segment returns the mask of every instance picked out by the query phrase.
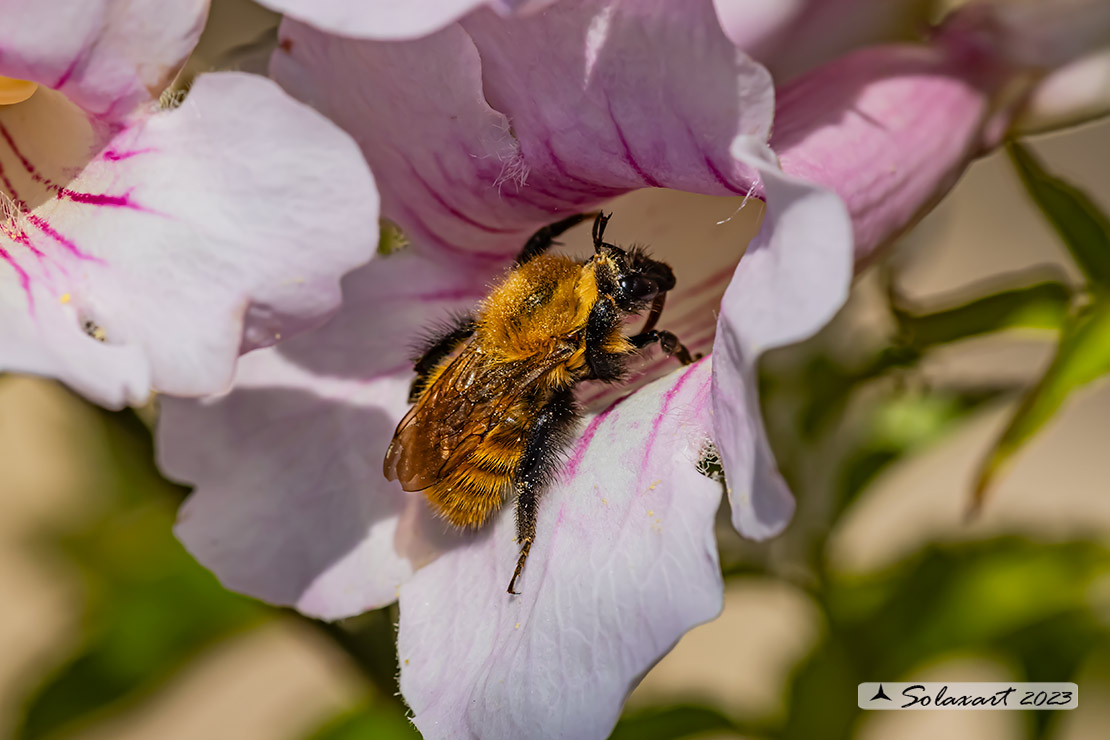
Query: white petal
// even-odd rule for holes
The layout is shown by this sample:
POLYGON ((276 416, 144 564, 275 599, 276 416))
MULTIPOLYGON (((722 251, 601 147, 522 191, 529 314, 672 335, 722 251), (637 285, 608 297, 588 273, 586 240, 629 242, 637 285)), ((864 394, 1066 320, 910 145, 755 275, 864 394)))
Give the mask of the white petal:
POLYGON ((514 597, 505 592, 518 554, 513 517, 507 512, 490 527, 418 572, 401 590, 398 650, 401 663, 401 688, 424 738, 607 738, 625 698, 644 673, 691 627, 714 617, 722 606, 722 587, 713 526, 721 492, 719 484, 697 472, 709 433, 709 362, 705 360, 654 382, 592 420, 572 450, 561 480, 540 498, 536 541, 514 597))
POLYGON ((756 367, 760 353, 809 337, 828 321, 845 301, 852 276, 852 224, 843 202, 832 192, 780 172, 769 150, 759 142, 741 136, 733 143, 733 155, 761 171, 768 208, 762 229, 740 263, 723 299, 714 349, 714 436, 722 461, 733 512, 733 523, 741 534, 758 540, 779 534, 793 514, 794 502, 774 463, 759 411, 756 367))
POLYGON ((260 346, 323 320, 340 302, 339 277, 371 256, 377 240, 377 197, 371 177, 352 140, 314 111, 288 98, 271 82, 256 76, 230 73, 200 77, 181 108, 151 116, 137 115, 107 138, 57 92, 41 90, 27 102, 0 110, 0 185, 13 211, 0 234, 0 293, 6 310, 25 314, 3 322, 21 329, 0 347, 0 367, 59 377, 108 406, 144 401, 152 387, 171 394, 196 395, 227 389, 241 345, 260 346), (95 343, 83 328, 114 345, 112 363, 85 361, 95 343))

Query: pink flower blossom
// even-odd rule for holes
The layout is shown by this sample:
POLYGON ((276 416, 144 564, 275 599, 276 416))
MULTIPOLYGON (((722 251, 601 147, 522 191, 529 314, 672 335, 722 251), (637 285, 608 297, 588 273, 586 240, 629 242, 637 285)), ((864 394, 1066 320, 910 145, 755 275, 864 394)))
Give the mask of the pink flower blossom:
POLYGON ((845 298, 853 270, 936 202, 990 137, 996 93, 1009 78, 1009 64, 956 28, 926 44, 869 47, 808 71, 780 91, 777 107, 771 76, 745 50, 788 47, 791 24, 773 19, 741 48, 720 21, 721 2, 585 0, 514 9, 511 3, 271 3, 328 29, 389 41, 342 38, 287 19, 271 73, 286 89, 328 115, 356 138, 380 185, 384 215, 403 227, 410 247, 378 258, 346 279, 344 309, 325 327, 242 359, 232 393, 203 402, 167 401, 159 431, 160 462, 169 476, 197 485, 177 524, 178 537, 229 587, 330 620, 400 600, 400 686, 420 731, 429 738, 605 737, 628 691, 686 630, 717 615, 723 593, 713 531, 721 487, 703 473, 707 459, 719 454, 737 528, 749 537, 771 537, 787 525, 794 506, 763 433, 754 378, 760 353, 813 334, 845 298), (405 493, 380 475, 383 453, 407 404, 409 338, 452 311, 471 309, 535 228, 629 192, 653 187, 676 191, 666 198, 628 196, 614 204, 613 235, 650 236, 654 255, 672 264, 679 282, 661 323, 707 357, 688 367, 648 354, 624 389, 582 388, 581 400, 589 414, 558 480, 541 498, 537 540, 515 598, 503 592, 518 552, 510 506, 480 533, 455 533, 431 516, 421 495, 405 493), (736 233, 729 218, 766 204, 757 237, 736 233))
POLYGON ((11 91, 0 111, 0 369, 57 377, 95 401, 113 407, 145 401, 153 388, 170 394, 201 395, 227 388, 240 348, 271 344, 277 337, 321 322, 339 303, 338 277, 368 259, 376 243, 377 190, 348 135, 262 77, 229 73, 200 76, 180 108, 164 109, 156 102, 195 44, 207 13, 207 1, 162 2, 0 0, 0 90, 11 91))

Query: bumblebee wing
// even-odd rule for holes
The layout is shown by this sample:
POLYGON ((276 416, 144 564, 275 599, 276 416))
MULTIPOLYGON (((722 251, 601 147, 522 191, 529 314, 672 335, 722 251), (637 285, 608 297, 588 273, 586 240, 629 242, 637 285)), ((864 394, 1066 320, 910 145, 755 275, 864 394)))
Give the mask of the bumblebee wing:
POLYGON ((404 491, 421 491, 444 479, 463 461, 469 457, 521 396, 528 391, 545 372, 564 360, 572 350, 558 350, 541 358, 507 362, 494 362, 473 343, 469 341, 462 351, 425 391, 399 424, 385 458, 384 471, 386 478, 399 480, 404 491))

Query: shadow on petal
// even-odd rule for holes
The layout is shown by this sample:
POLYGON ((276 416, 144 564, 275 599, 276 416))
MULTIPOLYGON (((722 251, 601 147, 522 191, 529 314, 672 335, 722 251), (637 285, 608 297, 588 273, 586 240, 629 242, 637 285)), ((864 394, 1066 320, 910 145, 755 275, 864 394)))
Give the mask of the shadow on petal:
POLYGON ((293 606, 306 614, 334 620, 393 602, 400 584, 441 552, 472 540, 476 536, 457 532, 430 514, 422 495, 405 493, 382 476, 382 459, 397 420, 384 409, 354 397, 348 403, 297 390, 245 388, 208 404, 176 399, 164 400, 158 438, 160 464, 166 475, 197 487, 182 509, 175 532, 190 552, 228 587, 276 604, 293 606))
POLYGON ((378 256, 365 266, 349 274, 342 282, 343 302, 341 310, 327 324, 309 334, 292 338, 276 346, 278 352, 310 373, 322 376, 360 380, 399 373, 412 375, 412 356, 423 339, 455 315, 472 310, 487 293, 490 282, 501 273, 502 265, 468 271, 413 253, 401 252, 387 256, 378 256))

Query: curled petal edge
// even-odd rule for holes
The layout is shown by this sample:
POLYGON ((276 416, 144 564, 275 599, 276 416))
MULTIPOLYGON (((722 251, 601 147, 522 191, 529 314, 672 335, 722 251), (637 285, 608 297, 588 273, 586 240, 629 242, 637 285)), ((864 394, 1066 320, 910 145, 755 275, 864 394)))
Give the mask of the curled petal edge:
POLYGON ((828 322, 846 300, 853 272, 853 240, 851 219, 843 202, 834 192, 782 172, 769 148, 759 140, 741 136, 732 145, 733 156, 760 172, 768 208, 762 228, 738 266, 722 301, 714 350, 713 379, 714 437, 725 475, 734 526, 742 535, 759 541, 779 534, 792 518, 796 503, 776 467, 759 409, 757 363, 762 352, 808 338, 828 322))

